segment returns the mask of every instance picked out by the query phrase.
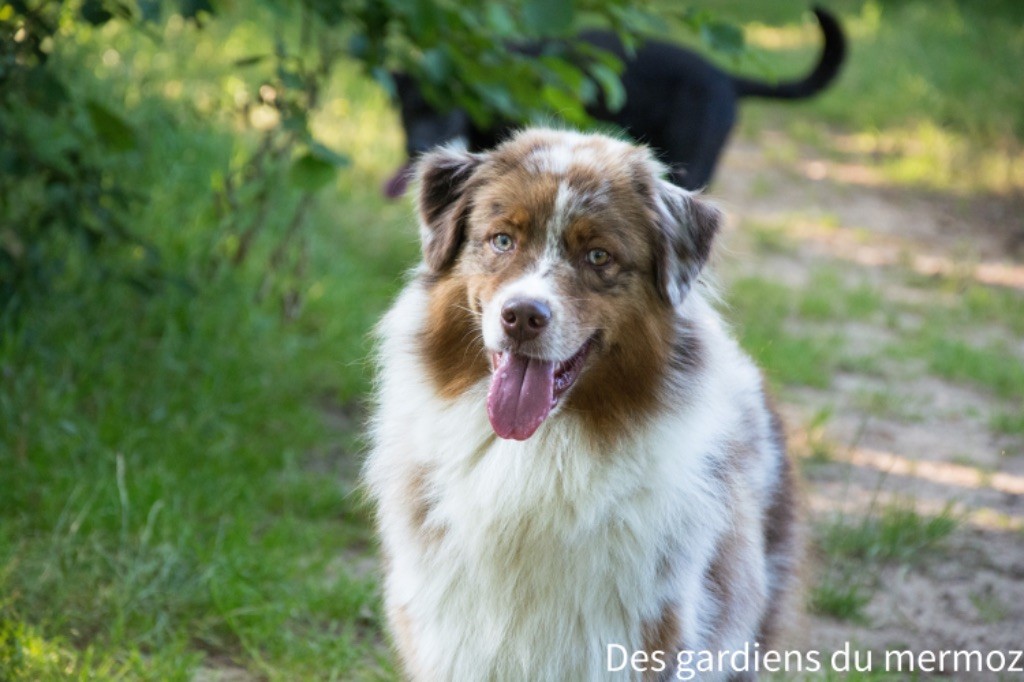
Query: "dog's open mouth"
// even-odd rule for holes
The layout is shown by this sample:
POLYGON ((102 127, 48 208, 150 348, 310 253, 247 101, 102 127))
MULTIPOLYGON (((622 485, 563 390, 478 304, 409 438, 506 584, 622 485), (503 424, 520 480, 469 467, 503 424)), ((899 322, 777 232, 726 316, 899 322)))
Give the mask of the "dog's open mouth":
POLYGON ((493 354, 492 359, 493 372, 487 402, 488 415, 495 433, 504 439, 527 440, 546 418, 559 399, 574 383, 580 374, 592 344, 589 338, 571 358, 560 362, 535 358, 507 351, 493 354))

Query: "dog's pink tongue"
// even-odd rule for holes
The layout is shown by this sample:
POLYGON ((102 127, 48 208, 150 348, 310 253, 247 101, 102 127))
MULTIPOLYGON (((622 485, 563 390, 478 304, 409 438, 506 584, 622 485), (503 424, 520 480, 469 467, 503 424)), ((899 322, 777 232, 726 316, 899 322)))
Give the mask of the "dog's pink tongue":
POLYGON ((494 371, 488 396, 488 415, 495 433, 502 438, 520 440, 525 440, 533 434, 550 412, 553 396, 555 363, 506 352, 502 354, 498 367, 494 371))

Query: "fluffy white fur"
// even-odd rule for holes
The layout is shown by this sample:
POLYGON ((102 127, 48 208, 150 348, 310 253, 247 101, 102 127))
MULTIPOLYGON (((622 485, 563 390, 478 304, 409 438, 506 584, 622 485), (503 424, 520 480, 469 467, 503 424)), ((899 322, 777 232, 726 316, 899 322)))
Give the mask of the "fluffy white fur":
POLYGON ((400 604, 408 613, 416 649, 409 673, 426 680, 577 680, 624 679, 623 674, 606 672, 606 645, 619 643, 631 651, 643 648, 639 623, 655 619, 668 592, 682 596, 682 638, 688 649, 738 648, 755 637, 754 622, 717 643, 708 638, 717 607, 703 577, 719 540, 730 529, 746 533, 753 575, 746 598, 755 606, 764 601, 767 589, 759 524, 743 522, 760 517, 779 456, 772 453, 759 373, 728 335, 699 288, 691 292, 680 312, 697 325, 709 352, 705 378, 678 413, 666 415, 626 440, 613 456, 588 456, 577 420, 569 412, 553 416, 526 442, 497 439, 486 416, 487 380, 454 402, 437 398, 415 348, 424 323, 425 291, 414 283, 401 296, 379 326, 381 367, 376 415, 372 427, 374 445, 365 476, 381 510, 380 533, 391 564, 385 587, 389 610, 400 604), (745 437, 751 426, 743 421, 750 414, 759 414, 765 456, 749 463, 747 495, 727 496, 715 474, 731 438, 745 437), (426 547, 402 515, 385 512, 406 506, 407 478, 417 464, 432 472, 428 487, 434 503, 426 525, 447 529, 441 542, 426 547), (677 541, 678 566, 670 581, 659 581, 654 569, 668 538, 677 541))
MULTIPOLYGON (((673 383, 673 407, 624 435, 614 452, 591 452, 581 419, 566 409, 552 414, 526 442, 496 438, 486 413, 487 378, 455 399, 439 398, 417 347, 427 321, 428 285, 415 277, 380 323, 378 382, 365 480, 379 511, 379 529, 386 561, 384 590, 387 610, 407 674, 420 681, 474 680, 549 681, 628 679, 639 675, 606 670, 607 645, 619 644, 631 652, 645 648, 643 624, 657 622, 667 601, 680 604, 680 644, 689 650, 740 648, 755 641, 772 582, 786 572, 767 566, 763 525, 765 512, 779 480, 782 457, 773 439, 759 372, 727 332, 703 284, 694 285, 676 311, 691 326, 703 349, 702 368, 694 379, 673 383), (729 542, 734 574, 731 604, 720 603, 706 576, 713 560, 724 544, 729 542), (423 475, 422 488, 430 502, 421 526, 410 523, 409 480, 423 475), (757 443, 738 466, 730 458, 735 442, 757 443), (726 486, 720 472, 732 468, 734 474, 726 486), (658 569, 666 556, 671 570, 658 569)), ((479 352, 479 339, 469 339, 466 352, 479 352)), ((727 672, 700 677, 724 680, 727 672)), ((565 165, 557 155, 550 164, 565 165)))

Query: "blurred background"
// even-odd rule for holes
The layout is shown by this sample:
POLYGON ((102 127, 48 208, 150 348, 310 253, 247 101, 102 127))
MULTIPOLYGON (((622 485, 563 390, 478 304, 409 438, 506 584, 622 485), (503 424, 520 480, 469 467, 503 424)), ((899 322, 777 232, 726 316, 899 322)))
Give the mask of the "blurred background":
MULTIPOLYGON (((572 35, 580 26, 611 25, 625 35, 653 34, 691 46, 727 70, 770 80, 803 75, 816 59, 822 34, 803 2, 634 3, 623 0, 377 1, 33 1, 0 3, 0 680, 79 679, 229 680, 397 678, 382 628, 370 517, 357 491, 363 407, 371 381, 369 330, 419 256, 412 204, 383 198, 380 185, 405 161, 403 134, 390 94, 392 69, 414 74, 439 103, 457 103, 477 118, 542 116, 554 108, 583 126, 585 98, 615 92, 614 70, 581 71, 509 55, 506 42, 572 35)), ((1024 92, 1024 4, 1011 0, 836 0, 828 3, 850 40, 839 80, 813 101, 747 102, 709 192, 729 217, 719 251, 727 317, 777 393, 804 477, 811 548, 806 575, 806 611, 790 645, 810 647, 1018 650, 1024 623, 1024 92)))

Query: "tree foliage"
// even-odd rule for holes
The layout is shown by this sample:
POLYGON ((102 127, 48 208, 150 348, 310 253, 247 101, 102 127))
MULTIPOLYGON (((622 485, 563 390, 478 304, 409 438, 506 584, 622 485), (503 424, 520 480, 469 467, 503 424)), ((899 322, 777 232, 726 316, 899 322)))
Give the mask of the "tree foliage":
MULTIPOLYGON (((107 155, 132 153, 136 143, 133 128, 104 103, 92 100, 74 102, 65 84, 47 67, 65 8, 63 2, 41 3, 35 8, 17 0, 0 8, 0 312, 11 315, 29 295, 43 289, 61 267, 65 256, 52 237, 57 236, 92 254, 109 243, 134 241, 124 221, 124 210, 134 197, 127 188, 110 176, 107 155)), ((93 16, 85 7, 82 16, 93 16)))
MULTIPOLYGON (((250 84, 259 106, 274 112, 274 123, 259 130, 260 141, 240 164, 227 165, 211 196, 225 247, 209 255, 208 275, 242 264, 251 258, 253 244, 275 232, 260 296, 274 290, 274 281, 300 277, 304 266, 302 228, 313 196, 349 163, 344 151, 331 149, 313 136, 310 125, 333 69, 342 60, 356 60, 385 90, 392 91, 395 71, 413 76, 436 107, 463 107, 479 124, 498 118, 525 121, 554 112, 573 123, 587 124, 585 107, 601 95, 612 107, 622 105, 621 64, 615 57, 571 38, 582 25, 605 25, 616 29, 628 46, 657 25, 657 18, 634 0, 498 0, 486 3, 461 0, 262 0, 250 6, 300 29, 298 37, 282 31, 266 51, 239 60, 234 67, 250 84), (269 208, 283 191, 300 193, 283 229, 269 230, 269 208), (509 44, 552 39, 537 58, 509 49, 509 44), (235 210, 243 201, 255 207, 249 212, 235 210)), ((128 226, 132 207, 147 199, 124 176, 144 147, 123 103, 81 96, 50 67, 50 57, 76 25, 99 27, 116 21, 159 41, 157 27, 174 15, 202 27, 216 21, 232 0, 14 0, 0 7, 0 313, 10 320, 28 301, 48 291, 74 261, 95 272, 147 288, 167 279, 157 250, 128 226), (128 264, 115 256, 128 249, 137 256, 128 264)), ((709 36, 735 37, 691 14, 694 27, 708 25, 709 36)))

